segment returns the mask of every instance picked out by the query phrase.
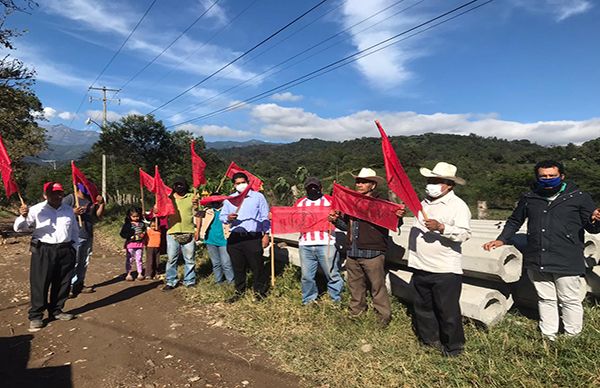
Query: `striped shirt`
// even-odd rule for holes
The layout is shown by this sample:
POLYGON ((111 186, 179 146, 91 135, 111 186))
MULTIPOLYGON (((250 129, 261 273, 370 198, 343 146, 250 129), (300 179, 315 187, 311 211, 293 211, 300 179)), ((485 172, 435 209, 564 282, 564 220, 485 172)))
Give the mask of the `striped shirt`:
MULTIPOLYGON (((299 245, 311 246, 318 245, 335 245, 335 237, 327 231, 313 231, 305 233, 300 233, 299 245)), ((316 200, 311 200, 306 197, 300 199, 293 205, 299 207, 310 206, 330 207, 332 203, 332 197, 328 195, 323 195, 322 197, 316 200)))

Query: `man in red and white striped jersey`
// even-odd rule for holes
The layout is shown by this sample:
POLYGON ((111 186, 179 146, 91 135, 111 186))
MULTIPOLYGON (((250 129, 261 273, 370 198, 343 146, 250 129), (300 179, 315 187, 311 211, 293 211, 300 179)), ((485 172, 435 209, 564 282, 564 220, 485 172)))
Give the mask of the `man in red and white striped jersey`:
MULTIPOLYGON (((302 301, 304 305, 314 302, 318 296, 318 292, 315 279, 318 266, 320 266, 327 279, 328 294, 334 302, 339 302, 341 298, 341 292, 343 288, 343 280, 340 273, 339 255, 336 250, 335 245, 335 237, 331 231, 325 230, 321 231, 314 231, 300 234, 299 243, 299 251, 301 262, 301 268, 302 276, 301 280, 302 292, 302 301)), ((300 207, 307 206, 313 206, 330 207, 332 203, 332 197, 322 194, 322 185, 319 179, 315 177, 308 177, 304 184, 307 193, 306 197, 300 198, 294 205, 300 207)))

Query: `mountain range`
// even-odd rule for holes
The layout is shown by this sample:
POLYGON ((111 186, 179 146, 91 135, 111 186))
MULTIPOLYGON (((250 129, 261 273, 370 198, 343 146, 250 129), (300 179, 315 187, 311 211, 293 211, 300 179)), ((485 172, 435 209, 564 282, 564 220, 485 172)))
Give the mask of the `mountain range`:
MULTIPOLYGON (((45 128, 48 139, 48 149, 40 154, 34 159, 62 161, 73 160, 78 159, 91 149, 92 145, 99 139, 100 133, 92 130, 77 130, 61 124, 55 125, 48 125, 42 124, 41 126, 45 128)), ((246 141, 239 142, 233 141, 224 141, 206 142, 206 148, 219 150, 237 147, 243 147, 267 144, 276 144, 266 142, 259 140, 253 139, 246 141)))

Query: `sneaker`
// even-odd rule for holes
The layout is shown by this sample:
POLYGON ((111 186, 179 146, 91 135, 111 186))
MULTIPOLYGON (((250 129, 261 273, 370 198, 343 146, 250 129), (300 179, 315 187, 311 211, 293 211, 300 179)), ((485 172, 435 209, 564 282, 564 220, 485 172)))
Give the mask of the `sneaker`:
POLYGON ((73 299, 77 297, 77 294, 72 291, 70 291, 69 294, 68 298, 71 299, 73 299))
POLYGON ((456 357, 460 356, 463 352, 463 351, 462 347, 461 349, 458 349, 450 351, 445 349, 442 351, 442 355, 445 357, 456 357))
POLYGON ((133 281, 133 278, 131 274, 127 274, 126 278, 124 279, 127 281, 133 281))
POLYGON ((141 275, 138 275, 137 278, 138 282, 139 281, 145 280, 145 276, 141 275))
POLYGON ((170 291, 176 288, 172 286, 167 284, 168 285, 165 285, 162 289, 162 291, 166 291, 164 292, 170 291))
POLYGON ((28 331, 31 332, 35 332, 40 331, 43 327, 44 325, 42 319, 34 319, 30 321, 30 325, 28 331))
POLYGON ((68 321, 73 319, 75 315, 71 314, 62 312, 59 313, 55 314, 53 314, 54 319, 64 321, 68 321))

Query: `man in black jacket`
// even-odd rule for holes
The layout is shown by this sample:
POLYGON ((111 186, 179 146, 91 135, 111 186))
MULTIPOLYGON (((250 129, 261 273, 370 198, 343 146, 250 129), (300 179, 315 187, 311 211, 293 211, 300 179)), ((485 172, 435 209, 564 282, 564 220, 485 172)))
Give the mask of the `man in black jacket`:
POLYGON ((502 232, 497 239, 484 244, 484 250, 489 250, 504 245, 511 239, 527 218, 527 244, 523 252, 525 266, 538 294, 538 306, 540 318, 539 326, 543 336, 550 340, 555 340, 559 327, 559 303, 561 307, 565 333, 569 336, 576 336, 581 332, 583 320, 583 308, 579 297, 581 284, 580 277, 585 273, 584 254, 584 231, 591 233, 600 233, 600 209, 597 209, 590 195, 579 190, 573 182, 564 182, 564 169, 562 163, 546 159, 535 166, 536 182, 532 191, 523 195, 513 213, 508 219, 502 232))

